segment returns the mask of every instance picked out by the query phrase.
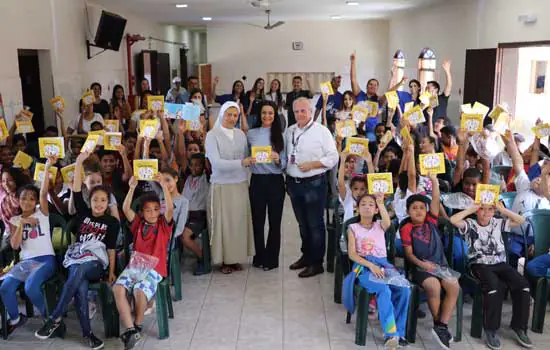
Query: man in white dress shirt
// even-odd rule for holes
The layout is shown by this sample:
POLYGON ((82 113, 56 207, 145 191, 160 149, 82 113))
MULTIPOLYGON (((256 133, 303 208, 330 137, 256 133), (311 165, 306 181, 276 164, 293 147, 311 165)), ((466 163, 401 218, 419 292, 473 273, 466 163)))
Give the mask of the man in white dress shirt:
POLYGON ((326 172, 337 164, 339 158, 334 139, 328 129, 320 123, 313 122, 312 113, 312 106, 310 100, 306 98, 297 98, 293 104, 293 109, 297 123, 287 129, 285 140, 285 147, 288 158, 286 171, 287 188, 298 224, 302 241, 302 257, 290 266, 291 270, 304 269, 299 273, 299 277, 311 277, 324 272, 323 263, 325 252, 325 239, 326 233, 324 221, 324 211, 328 187, 328 181, 326 172))

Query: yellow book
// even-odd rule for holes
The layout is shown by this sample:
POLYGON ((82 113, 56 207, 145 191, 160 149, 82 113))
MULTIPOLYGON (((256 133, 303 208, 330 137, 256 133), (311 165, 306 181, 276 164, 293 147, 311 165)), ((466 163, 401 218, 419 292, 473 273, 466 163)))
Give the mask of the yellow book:
POLYGON ((540 124, 532 128, 532 130, 537 138, 541 138, 550 136, 550 124, 548 123, 543 123, 545 124, 540 124))
POLYGON ((28 169, 32 165, 33 159, 32 157, 25 153, 21 151, 18 151, 13 161, 14 166, 23 169, 28 169))
POLYGON ((146 160, 142 159, 139 160, 134 160, 133 165, 134 177, 138 180, 148 181, 152 181, 158 172, 158 159, 148 159, 146 160))
POLYGON ((444 174, 446 170, 445 165, 445 160, 444 153, 433 153, 429 154, 419 154, 420 174, 423 175, 428 175, 428 173, 437 174, 444 174))
POLYGON ((87 106, 95 102, 95 98, 93 92, 89 90, 82 95, 82 101, 85 106, 87 106))
POLYGON ((119 128, 120 122, 117 120, 109 119, 105 119, 104 122, 104 128, 106 132, 119 132, 119 128))
POLYGON ((483 204, 492 205, 496 204, 499 199, 500 190, 500 186, 496 185, 478 184, 476 187, 475 204, 483 204))
POLYGON ((200 131, 202 127, 200 120, 186 120, 185 122, 186 130, 191 131, 200 131))
POLYGON ((404 109, 403 113, 405 113, 412 109, 413 107, 414 109, 414 102, 412 101, 410 102, 408 102, 404 104, 404 109))
POLYGON ((411 125, 414 125, 422 123, 426 121, 425 117, 421 108, 419 105, 417 105, 403 114, 403 119, 408 120, 411 125))
POLYGON ((472 107, 473 106, 469 103, 467 104, 462 104, 460 107, 461 113, 470 114, 474 114, 472 107))
POLYGON ((371 194, 381 193, 386 194, 393 194, 393 179, 391 173, 369 173, 367 175, 368 189, 368 193, 371 194))
POLYGON ((393 137, 392 132, 391 130, 387 130, 383 136, 381 137, 380 142, 382 144, 386 145, 391 141, 393 137))
POLYGON ((88 136, 81 149, 81 152, 87 152, 92 153, 94 152, 98 142, 99 136, 100 135, 88 135, 88 136))
POLYGON ((481 132, 483 129, 483 121, 484 115, 480 114, 464 114, 464 112, 461 116, 461 125, 460 127, 468 132, 472 132, 477 133, 481 132))
POLYGON ((368 146, 369 142, 368 139, 359 138, 355 137, 349 137, 346 141, 346 145, 345 152, 352 154, 363 156, 367 150, 368 153, 368 146))
POLYGON ((366 103, 366 107, 368 110, 369 111, 368 116, 370 118, 376 118, 378 114, 378 103, 373 101, 367 101, 366 103))
POLYGON ((259 146, 253 146, 251 149, 251 156, 256 159, 256 163, 270 163, 272 162, 271 155, 272 151, 272 147, 270 146, 261 147, 259 146))
POLYGON ((27 109, 22 109, 20 112, 21 115, 27 118, 29 119, 27 120, 31 120, 32 119, 34 114, 31 111, 27 109))
MULTIPOLYGON (((68 184, 72 184, 73 183, 75 167, 76 167, 76 163, 74 163, 69 165, 62 168, 61 171, 64 183, 68 184)), ((84 177, 84 171, 82 168, 82 180, 84 177)))
POLYGON ((506 113, 501 113, 497 120, 496 121, 493 125, 494 130, 500 134, 503 135, 505 134, 506 130, 508 130, 510 121, 510 116, 506 113))
POLYGON ((410 132, 408 128, 409 127, 405 127, 401 129, 400 134, 403 141, 403 142, 407 141, 411 141, 412 139, 410 132))
POLYGON ((330 81, 329 82, 325 82, 320 84, 320 88, 321 94, 324 94, 329 96, 334 94, 334 92, 331 84, 330 81))
POLYGON ((64 141, 63 137, 42 137, 38 139, 39 145, 39 152, 40 158, 46 158, 50 156, 53 156, 61 159, 65 157, 64 141))
POLYGON ((22 120, 20 121, 16 121, 16 134, 25 134, 35 132, 35 130, 33 126, 32 121, 28 120, 22 120))
POLYGON ((344 138, 353 136, 357 135, 357 131, 354 120, 345 120, 343 121, 337 121, 336 124, 336 134, 344 138))
POLYGON ((399 102, 399 98, 397 92, 395 91, 388 91, 390 92, 386 92, 385 96, 387 101, 388 107, 391 109, 396 109, 399 102))
POLYGON ((152 139, 154 139, 159 129, 159 120, 157 119, 148 119, 146 120, 140 120, 140 136, 145 137, 152 139))
POLYGON ((122 144, 122 133, 120 132, 105 132, 104 137, 104 149, 107 150, 113 150, 117 151, 119 146, 122 144))
POLYGON ((90 135, 95 135, 99 136, 97 141, 97 145, 101 145, 100 146, 104 144, 104 135, 105 131, 103 130, 99 130, 95 131, 91 131, 87 134, 90 135))
POLYGON ((486 116, 490 109, 489 107, 481 103, 476 101, 473 105, 472 108, 474 114, 480 114, 484 117, 486 116))
POLYGON ((154 112, 162 111, 164 106, 164 96, 148 96, 148 100, 147 101, 148 105, 148 109, 154 112))
MULTIPOLYGON (((44 179, 45 164, 41 163, 36 163, 35 166, 35 170, 33 180, 41 183, 44 179)), ((58 170, 56 166, 51 166, 49 170, 49 176, 51 180, 55 181, 57 174, 58 170)))
POLYGON ((4 118, 0 118, 0 140, 6 139, 9 135, 9 132, 7 127, 6 122, 4 118))
POLYGON ((354 105, 352 109, 352 119, 357 122, 365 122, 369 114, 369 110, 365 107, 360 105, 354 105))
POLYGON ((430 100, 432 96, 432 94, 428 91, 426 91, 420 95, 419 98, 420 101, 423 106, 426 107, 430 105, 430 100))
POLYGON ((50 103, 54 111, 59 111, 64 109, 65 107, 65 103, 64 99, 60 96, 56 96, 50 100, 50 103))

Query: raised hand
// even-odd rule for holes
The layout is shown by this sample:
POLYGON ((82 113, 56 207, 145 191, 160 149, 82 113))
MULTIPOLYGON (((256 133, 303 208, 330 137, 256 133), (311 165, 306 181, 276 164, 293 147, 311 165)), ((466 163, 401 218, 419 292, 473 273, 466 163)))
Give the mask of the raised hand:
POLYGON ((356 59, 356 51, 354 51, 350 56, 350 61, 354 62, 356 59))
POLYGON ((215 85, 218 85, 220 81, 220 80, 219 76, 215 76, 214 79, 214 81, 213 81, 215 85))
POLYGON ((442 63, 442 67, 444 71, 449 72, 451 68, 451 61, 449 60, 444 60, 442 63))

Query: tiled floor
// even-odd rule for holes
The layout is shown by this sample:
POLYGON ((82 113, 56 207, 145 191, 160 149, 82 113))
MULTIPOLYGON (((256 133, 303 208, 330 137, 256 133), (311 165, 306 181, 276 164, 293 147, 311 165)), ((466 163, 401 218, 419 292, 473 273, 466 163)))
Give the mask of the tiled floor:
MULTIPOLYGON (((171 338, 158 341, 155 316, 146 317, 145 338, 139 349, 243 350, 276 350, 280 349, 297 350, 348 350, 360 348, 354 345, 354 319, 351 325, 345 324, 345 313, 343 307, 333 302, 333 275, 328 273, 309 279, 298 279, 297 274, 286 267, 299 256, 299 241, 296 224, 290 204, 287 200, 283 221, 284 236, 281 254, 281 268, 267 272, 249 267, 242 272, 227 276, 217 273, 199 277, 192 276, 187 267, 184 276, 184 300, 174 303, 175 318, 170 321, 171 338)), ((74 312, 70 312, 68 319, 68 337, 64 340, 56 339, 43 342, 36 339, 32 333, 41 325, 38 319, 29 320, 27 325, 13 334, 8 341, 0 341, 0 350, 79 349, 86 349, 80 341, 80 328, 74 312)), ((469 326, 471 318, 471 304, 465 304, 463 341, 453 345, 453 349, 485 349, 483 342, 469 337, 469 326)), ((419 321, 417 343, 408 347, 412 349, 439 349, 432 338, 429 326, 432 320, 428 318, 419 321)), ((371 322, 366 349, 382 349, 382 335, 377 322, 371 322)), ((510 304, 505 306, 502 334, 503 349, 517 349, 505 326, 509 323, 511 312, 510 304)), ((530 333, 536 348, 543 348, 550 340, 550 327, 546 326, 544 335, 530 333)), ((101 316, 99 311, 93 323, 93 328, 99 337, 103 337, 101 316)), ((124 349, 119 339, 107 339, 105 349, 124 349)), ((454 330, 454 320, 450 326, 454 330)))

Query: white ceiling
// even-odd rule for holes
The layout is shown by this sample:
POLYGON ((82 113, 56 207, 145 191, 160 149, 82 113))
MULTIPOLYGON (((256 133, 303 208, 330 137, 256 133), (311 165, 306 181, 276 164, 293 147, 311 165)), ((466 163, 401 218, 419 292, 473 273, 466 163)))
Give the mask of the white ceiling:
MULTIPOLYGON (((118 10, 148 18, 164 23, 173 24, 188 25, 206 24, 201 17, 213 17, 212 23, 221 22, 266 22, 266 16, 262 8, 254 8, 250 3, 254 0, 91 0, 114 11, 118 10), (187 4, 188 8, 176 8, 175 4, 187 4)), ((269 7, 272 11, 272 21, 285 20, 330 20, 330 17, 335 15, 342 16, 342 20, 357 19, 384 18, 390 17, 394 12, 430 5, 438 2, 455 0, 354 0, 359 3, 358 7, 346 5, 346 0, 255 0, 262 2, 269 2, 269 7)))

